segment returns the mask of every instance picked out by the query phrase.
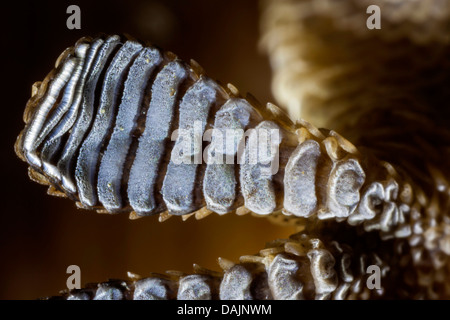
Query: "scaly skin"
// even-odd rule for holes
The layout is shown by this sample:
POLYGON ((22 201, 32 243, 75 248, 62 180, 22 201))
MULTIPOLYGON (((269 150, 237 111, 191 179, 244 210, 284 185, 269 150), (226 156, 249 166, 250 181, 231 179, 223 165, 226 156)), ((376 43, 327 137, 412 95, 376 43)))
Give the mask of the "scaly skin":
MULTIPOLYGON (((282 18, 283 7, 293 6, 292 1, 282 1, 267 7, 279 6, 281 10, 266 11, 266 47, 275 63, 275 84, 282 76, 291 79, 295 85, 290 92, 287 86, 278 91, 288 105, 298 106, 300 100, 306 119, 335 129, 363 147, 356 147, 333 130, 319 129, 303 120, 293 121, 272 103, 263 108, 249 96, 243 98, 233 85, 215 87, 219 104, 231 98, 245 99, 260 118, 254 116, 252 127, 264 120, 275 123, 283 134, 280 150, 280 168, 271 181, 275 205, 268 213, 260 213, 255 205, 268 198, 245 193, 245 184, 252 183, 255 175, 239 175, 240 193, 229 213, 267 215, 269 219, 298 224, 303 231, 287 240, 275 240, 257 255, 242 257, 238 265, 219 258, 222 274, 196 267, 194 276, 171 272, 167 275, 153 275, 149 278, 107 282, 77 291, 64 293, 63 298, 111 298, 120 299, 143 298, 187 299, 212 298, 292 299, 450 298, 448 257, 450 250, 448 167, 442 159, 448 152, 449 141, 448 126, 444 119, 439 119, 440 104, 448 95, 447 40, 431 37, 427 46, 418 45, 407 29, 397 33, 387 47, 400 52, 396 54, 374 49, 388 42, 382 33, 373 38, 367 33, 361 38, 338 27, 330 27, 327 21, 334 18, 331 11, 316 9, 311 14, 322 24, 313 23, 308 19, 286 20, 286 28, 293 28, 291 33, 270 22, 282 18), (417 66, 418 79, 431 72, 437 80, 421 83, 410 76, 404 77, 399 73, 389 81, 383 83, 393 70, 380 68, 375 75, 364 78, 359 72, 375 62, 390 66, 399 56, 404 57, 410 66, 417 66), (382 270, 381 290, 370 290, 366 285, 368 265, 378 265, 382 270), (422 66, 416 56, 408 57, 409 49, 436 53, 437 57, 431 65, 422 66), (284 57, 308 61, 311 71, 297 74, 295 68, 283 69, 291 62, 284 57), (304 193, 315 199, 307 210, 298 204, 306 201, 304 193), (307 83, 312 84, 323 91, 298 90, 307 83), (291 186, 300 180, 305 189, 300 194, 291 186), (331 35, 343 41, 324 43, 323 38, 331 35), (294 39, 284 42, 283 33, 294 35, 294 39), (192 288, 201 286, 200 296, 193 295, 192 288), (436 87, 436 94, 429 94, 430 84, 436 87), (329 72, 337 60, 338 70, 329 72), (283 56, 287 49, 297 54, 283 56), (355 81, 346 81, 355 72, 355 81), (335 83, 348 83, 348 89, 335 83), (326 57, 329 52, 335 53, 334 57, 326 57), (349 268, 343 260, 351 262, 349 268)), ((16 152, 25 162, 28 156, 23 142, 57 71, 53 70, 41 84, 37 84, 24 114, 26 126, 16 144, 16 152)), ((32 179, 49 186, 49 193, 69 197, 76 201, 80 200, 77 192, 71 192, 39 166, 30 163, 29 173, 32 179)), ((212 212, 201 199, 201 206, 181 215, 185 219, 193 215, 199 220, 212 212)), ((189 70, 190 85, 206 75, 197 64, 191 63, 189 70)), ((78 44, 93 41, 87 37, 64 52, 59 60, 60 66, 72 58, 78 44)), ((160 210, 160 221, 181 213, 160 210)), ((79 203, 80 207, 105 211, 104 206, 79 203)), ((122 211, 130 212, 131 219, 141 216, 126 204, 122 211)), ((164 62, 176 60, 172 54, 164 53, 164 62)), ((220 104, 212 110, 217 113, 220 104)))

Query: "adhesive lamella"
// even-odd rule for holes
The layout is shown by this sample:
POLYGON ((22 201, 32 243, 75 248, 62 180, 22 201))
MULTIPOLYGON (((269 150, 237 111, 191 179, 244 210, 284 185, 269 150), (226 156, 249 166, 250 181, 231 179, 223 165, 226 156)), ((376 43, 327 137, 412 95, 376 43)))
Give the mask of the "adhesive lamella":
MULTIPOLYGON (((308 218, 320 208, 324 215, 328 208, 339 217, 348 217, 359 202, 359 191, 366 178, 358 157, 349 153, 344 157, 337 155, 328 156, 322 151, 332 148, 346 150, 338 145, 320 144, 324 137, 319 131, 314 134, 305 129, 295 132, 294 127, 268 119, 245 99, 223 89, 217 83, 171 55, 131 40, 123 41, 117 35, 102 39, 84 39, 60 58, 59 65, 40 87, 37 97, 30 102, 31 115, 21 139, 20 152, 34 171, 42 175, 58 189, 79 201, 80 206, 115 212, 134 212, 138 215, 158 214, 166 211, 172 215, 185 215, 204 208, 223 215, 242 206, 258 215, 269 215, 284 208, 285 214, 308 218), (208 149, 196 143, 195 128, 196 123, 202 136, 213 127, 208 149), (327 190, 318 190, 317 185, 325 178, 317 173, 326 168, 329 172, 323 173, 330 177, 327 190), (355 180, 352 186, 344 188, 340 180, 355 180), (223 163, 203 160, 203 150, 207 159, 221 158, 223 163), (182 132, 173 140, 174 130, 182 132), (200 154, 200 162, 195 161, 196 154, 200 154), (271 166, 277 162, 277 167, 271 172, 271 166), (284 189, 284 200, 279 196, 284 189)), ((340 140, 331 136, 324 140, 332 144, 340 140)))
MULTIPOLYGON (((128 212, 132 218, 160 213, 160 221, 174 215, 203 217, 213 212, 221 215, 232 212, 317 221, 343 222, 361 232, 379 231, 382 240, 416 238, 412 245, 422 246, 414 233, 414 225, 424 208, 413 192, 413 186, 389 164, 363 155, 349 142, 334 131, 319 129, 304 121, 293 122, 272 104, 262 107, 249 96, 243 98, 234 86, 223 87, 207 76, 195 62, 185 63, 171 53, 117 36, 97 38, 83 38, 61 55, 54 70, 41 82, 35 84, 24 115, 26 125, 16 142, 16 153, 29 164, 29 174, 33 180, 50 186, 49 193, 74 199, 79 207, 112 213, 128 212)), ((236 265, 225 264, 226 274, 204 274, 172 277, 153 277, 130 284, 104 284, 72 297, 128 297, 133 290, 134 298, 147 297, 194 299, 235 297, 262 299, 345 298, 371 295, 360 288, 365 260, 352 253, 342 256, 344 251, 339 244, 310 234, 307 246, 300 250, 298 240, 286 241, 236 265), (354 277, 347 271, 350 257, 355 260, 354 277)), ((375 254, 373 259, 377 265, 383 266, 383 261, 375 254)))

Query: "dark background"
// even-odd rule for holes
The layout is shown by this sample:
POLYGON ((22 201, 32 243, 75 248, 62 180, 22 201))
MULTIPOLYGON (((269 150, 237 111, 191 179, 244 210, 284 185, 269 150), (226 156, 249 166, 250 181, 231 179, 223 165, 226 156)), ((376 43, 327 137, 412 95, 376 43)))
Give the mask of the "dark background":
POLYGON ((42 80, 53 67, 55 60, 65 48, 74 44, 80 37, 100 33, 127 33, 139 39, 149 41, 175 53, 185 60, 193 58, 206 70, 209 76, 224 83, 231 82, 243 92, 250 92, 262 102, 273 101, 270 94, 270 68, 266 57, 258 52, 258 1, 224 0, 162 1, 74 1, 36 2, 18 1, 2 5, 1 29, 3 33, 1 44, 2 63, 1 138, 1 156, 0 273, 0 299, 32 299, 55 294, 66 287, 66 268, 73 263, 81 267, 81 283, 105 281, 109 278, 126 278, 126 271, 132 271, 144 276, 150 272, 161 272, 168 270, 192 271, 192 262, 217 270, 216 258, 220 256, 237 262, 239 255, 254 253, 263 248, 266 241, 289 235, 293 230, 271 225, 268 221, 247 216, 241 217, 231 214, 221 217, 214 214, 201 221, 173 218, 162 224, 154 217, 130 221, 126 215, 109 216, 77 209, 72 201, 47 195, 46 188, 28 179, 27 166, 14 153, 13 146, 17 136, 24 126, 22 116, 25 105, 30 95, 32 82, 42 80), (81 30, 67 30, 66 25, 66 7, 76 3, 81 9, 81 30))

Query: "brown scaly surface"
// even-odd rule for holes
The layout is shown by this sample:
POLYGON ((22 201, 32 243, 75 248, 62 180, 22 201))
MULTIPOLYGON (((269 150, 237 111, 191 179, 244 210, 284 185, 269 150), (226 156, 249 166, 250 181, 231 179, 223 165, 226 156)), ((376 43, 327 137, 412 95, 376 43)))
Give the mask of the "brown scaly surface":
MULTIPOLYGON (((270 53, 275 72, 274 87, 279 100, 291 110, 301 108, 302 117, 315 124, 338 131, 357 145, 359 150, 333 131, 318 129, 303 121, 293 123, 271 104, 264 108, 252 103, 265 120, 273 120, 292 138, 287 145, 281 147, 281 175, 285 169, 294 147, 317 143, 320 153, 314 189, 318 199, 317 209, 310 217, 293 218, 283 205, 283 176, 275 178, 277 207, 268 218, 301 224, 304 233, 293 235, 290 239, 273 241, 257 255, 242 257, 238 265, 219 258, 222 274, 195 267, 195 276, 172 272, 143 279, 133 278, 129 281, 113 281, 89 286, 85 289, 64 294, 63 298, 112 299, 135 298, 197 299, 218 298, 288 299, 449 298, 449 262, 450 246, 448 170, 442 160, 449 153, 448 120, 444 106, 448 93, 448 64, 445 58, 448 38, 436 36, 435 30, 418 37, 416 27, 438 12, 439 17, 429 23, 432 30, 448 27, 446 8, 439 10, 418 10, 428 17, 419 16, 406 24, 397 24, 417 10, 414 5, 393 9, 411 13, 387 16, 381 30, 365 31, 365 7, 351 2, 335 2, 330 8, 327 1, 275 1, 267 3, 263 19, 263 43, 270 53), (379 265, 382 272, 382 290, 369 290, 366 285, 367 265, 379 265), (336 168, 349 161, 362 169, 363 180, 359 182, 357 173, 353 178, 339 179, 336 168), (358 199, 348 207, 342 205, 339 194, 352 191, 357 193, 358 199), (434 57, 431 61, 420 59, 422 54, 434 57)), ((30 171, 35 179, 51 185, 50 192, 60 194, 61 186, 35 166, 30 171)), ((47 89, 44 84, 26 112, 26 123, 30 120, 39 99, 47 89)), ((236 89, 231 86, 225 91, 228 97, 240 97, 236 89)), ((208 212, 201 208, 194 216, 201 219, 208 212)), ((16 151, 24 159, 19 138, 16 151)), ((237 209, 239 214, 251 211, 245 206, 237 209)), ((380 3, 383 18, 386 7, 380 3)), ((168 218, 168 213, 162 213, 161 220, 168 218)))

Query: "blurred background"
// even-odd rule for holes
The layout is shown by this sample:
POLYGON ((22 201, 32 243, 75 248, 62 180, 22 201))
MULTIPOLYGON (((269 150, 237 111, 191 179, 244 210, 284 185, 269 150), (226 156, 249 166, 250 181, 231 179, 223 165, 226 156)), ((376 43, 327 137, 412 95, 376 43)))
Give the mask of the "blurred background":
POLYGON ((74 44, 80 37, 100 33, 126 33, 136 38, 152 42, 165 49, 172 51, 184 60, 195 59, 206 71, 209 76, 224 83, 231 82, 244 93, 249 91, 262 102, 273 101, 270 92, 270 68, 267 58, 258 51, 258 2, 233 0, 221 1, 194 0, 186 1, 169 0, 149 1, 67 1, 49 2, 23 1, 9 2, 2 7, 2 64, 3 68, 2 89, 1 161, 2 201, 0 220, 0 299, 33 299, 56 294, 66 287, 67 267, 73 264, 80 266, 82 284, 105 281, 110 278, 126 278, 126 272, 131 271, 144 276, 150 272, 163 272, 170 269, 191 272, 193 262, 218 271, 216 257, 223 257, 237 262, 240 255, 255 253, 264 247, 266 241, 290 235, 292 229, 272 225, 269 221, 248 216, 239 217, 233 214, 220 217, 214 214, 198 222, 192 218, 185 222, 177 217, 160 224, 156 216, 132 221, 125 215, 104 215, 77 209, 72 201, 47 195, 46 188, 29 180, 26 165, 14 154, 13 145, 24 124, 22 118, 25 105, 30 96, 32 83, 43 79, 53 67, 56 59, 65 48, 74 44), (67 6, 77 4, 81 9, 81 30, 67 30, 67 6))

